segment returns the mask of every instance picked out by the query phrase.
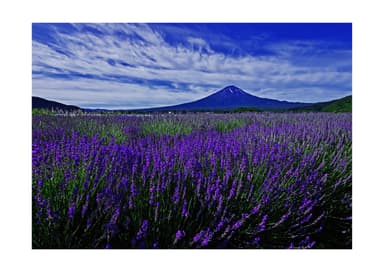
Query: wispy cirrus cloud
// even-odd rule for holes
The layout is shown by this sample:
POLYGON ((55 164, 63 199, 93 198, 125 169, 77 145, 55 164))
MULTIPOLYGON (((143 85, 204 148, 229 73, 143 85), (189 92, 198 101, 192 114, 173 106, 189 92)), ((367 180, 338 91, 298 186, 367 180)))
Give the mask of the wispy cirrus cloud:
POLYGON ((349 94, 351 90, 351 49, 339 46, 337 41, 293 40, 286 41, 264 40, 269 36, 262 32, 259 37, 253 33, 250 39, 236 40, 236 35, 232 36, 214 31, 210 40, 205 25, 204 32, 189 25, 115 24, 76 24, 66 25, 34 24, 34 34, 32 45, 33 95, 86 107, 123 108, 139 108, 161 106, 182 103, 201 98, 227 85, 234 84, 256 95, 284 100, 310 102, 329 100, 349 94), (241 50, 230 50, 235 43, 241 50), (219 44, 221 36, 226 45, 219 44), (248 44, 252 41, 256 44, 253 48, 248 44), (179 38, 173 38, 176 32, 179 38), (184 28, 186 34, 181 36, 184 28))

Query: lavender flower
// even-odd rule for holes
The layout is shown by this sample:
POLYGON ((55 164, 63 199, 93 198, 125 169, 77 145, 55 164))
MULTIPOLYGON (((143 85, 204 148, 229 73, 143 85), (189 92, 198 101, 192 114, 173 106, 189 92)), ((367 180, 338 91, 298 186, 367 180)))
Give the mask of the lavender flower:
POLYGON ((253 246, 259 246, 260 241, 260 237, 255 237, 252 243, 253 246))
POLYGON ((131 185, 130 188, 131 192, 131 196, 134 197, 137 195, 137 191, 136 186, 134 182, 135 181, 131 181, 131 185))
POLYGON ((68 213, 68 219, 71 220, 73 219, 75 211, 75 204, 72 202, 69 207, 68 210, 67 215, 68 213))
POLYGON ((259 231, 264 231, 266 228, 266 223, 268 216, 269 215, 264 215, 260 224, 259 225, 259 231))
POLYGON ((238 220, 233 226, 232 229, 235 230, 239 229, 243 224, 244 223, 244 219, 242 219, 238 220))
POLYGON ((216 232, 220 231, 223 227, 225 223, 224 220, 220 220, 220 221, 217 226, 215 230, 216 232))
POLYGON ((185 232, 181 230, 178 230, 176 233, 176 239, 178 240, 184 237, 185 236, 185 232))
POLYGON ((183 203, 182 212, 182 216, 184 217, 188 217, 189 215, 187 207, 187 202, 186 199, 183 203))
POLYGON ((140 228, 140 229, 136 235, 136 240, 140 240, 146 237, 148 229, 148 220, 144 219, 146 220, 143 220, 142 224, 140 228))
POLYGON ((196 242, 200 241, 201 238, 204 233, 204 231, 202 231, 198 233, 194 236, 193 241, 194 243, 198 243, 196 242))
POLYGON ((351 181, 351 143, 352 135, 350 114, 312 113, 262 113, 254 114, 242 113, 225 115, 215 114, 128 116, 124 115, 108 116, 80 116, 73 118, 62 116, 34 116, 32 135, 32 182, 33 240, 46 248, 83 246, 97 248, 106 246, 105 241, 112 247, 112 237, 117 244, 135 248, 142 247, 157 247, 160 239, 163 247, 207 247, 211 245, 221 247, 288 247, 286 237, 292 237, 292 247, 299 248, 317 247, 316 243, 328 245, 327 241, 297 240, 301 236, 331 237, 332 242, 349 247, 352 206, 351 181), (47 233, 56 233, 65 237, 73 237, 70 243, 64 245, 47 238, 47 233), (343 222, 333 229, 330 219, 338 217, 343 222), (170 236, 166 234, 172 226, 181 226, 170 236), (187 241, 185 233, 194 232, 195 236, 187 241), (187 133, 179 133, 186 127, 191 128, 187 133), (268 244, 271 239, 263 239, 274 236, 273 244, 268 244), (150 220, 143 219, 137 223, 144 216, 151 216, 150 220), (217 127, 219 123, 224 126, 219 132, 217 127), (249 228, 242 230, 249 223, 249 228))
POLYGON ((206 246, 209 244, 210 240, 210 238, 209 237, 205 237, 201 243, 201 246, 205 247, 206 246))

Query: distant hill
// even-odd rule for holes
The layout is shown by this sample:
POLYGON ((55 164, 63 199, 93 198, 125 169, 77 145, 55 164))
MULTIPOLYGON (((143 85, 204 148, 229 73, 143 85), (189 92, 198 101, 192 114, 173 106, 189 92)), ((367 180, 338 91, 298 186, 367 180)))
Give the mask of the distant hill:
POLYGON ((290 111, 299 112, 352 112, 352 97, 351 95, 343 98, 330 101, 326 102, 315 103, 311 105, 307 106, 299 107, 291 109, 290 111))
POLYGON ((38 109, 55 110, 72 111, 76 110, 80 110, 80 108, 76 106, 68 105, 63 104, 58 102, 52 101, 38 97, 34 97, 33 95, 32 100, 32 109, 38 109))
POLYGON ((260 110, 284 110, 303 106, 312 105, 309 103, 305 103, 281 101, 272 99, 262 98, 252 95, 235 86, 228 86, 204 98, 192 102, 176 105, 156 108, 144 109, 144 111, 183 111, 181 110, 190 111, 199 111, 210 110, 214 111, 221 110, 233 110, 241 108, 254 108, 260 110))

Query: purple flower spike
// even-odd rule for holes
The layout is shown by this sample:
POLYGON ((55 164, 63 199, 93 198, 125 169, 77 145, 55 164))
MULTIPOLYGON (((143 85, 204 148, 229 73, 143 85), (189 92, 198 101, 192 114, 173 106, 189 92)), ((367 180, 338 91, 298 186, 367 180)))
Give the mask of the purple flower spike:
POLYGON ((176 233, 176 239, 178 240, 184 237, 185 236, 185 232, 180 230, 179 229, 176 233))
POLYGON ((200 232, 194 236, 193 241, 195 243, 196 243, 200 240, 203 233, 204 232, 200 232))
POLYGON ((239 229, 243 224, 244 223, 244 219, 242 219, 238 220, 233 226, 232 229, 235 230, 239 229))
POLYGON ((208 237, 204 238, 201 244, 201 246, 205 247, 206 246, 209 244, 210 240, 210 239, 211 238, 208 237))
POLYGON ((266 228, 266 223, 268 216, 269 215, 264 215, 262 219, 262 221, 259 225, 259 229, 260 231, 264 231, 266 228))
POLYGON ((142 224, 141 227, 136 236, 136 240, 140 240, 146 237, 147 236, 148 226, 148 220, 144 219, 142 224))
POLYGON ((260 241, 260 237, 256 237, 255 239, 254 237, 253 244, 254 246, 258 246, 260 241))
POLYGON ((73 219, 75 211, 75 205, 73 202, 69 205, 71 206, 68 208, 68 219, 71 220, 73 219))

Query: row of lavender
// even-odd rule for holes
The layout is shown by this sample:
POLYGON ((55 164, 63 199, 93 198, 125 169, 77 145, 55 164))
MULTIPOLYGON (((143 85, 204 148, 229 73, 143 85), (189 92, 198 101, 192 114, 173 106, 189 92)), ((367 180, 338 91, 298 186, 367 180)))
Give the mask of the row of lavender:
POLYGON ((259 113, 222 115, 208 114, 195 114, 175 116, 113 116, 83 117, 33 116, 33 175, 32 180, 33 248, 313 248, 351 248, 352 165, 351 150, 351 114, 333 114, 311 113, 299 114, 259 113))

